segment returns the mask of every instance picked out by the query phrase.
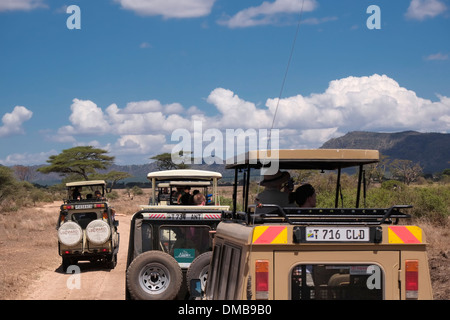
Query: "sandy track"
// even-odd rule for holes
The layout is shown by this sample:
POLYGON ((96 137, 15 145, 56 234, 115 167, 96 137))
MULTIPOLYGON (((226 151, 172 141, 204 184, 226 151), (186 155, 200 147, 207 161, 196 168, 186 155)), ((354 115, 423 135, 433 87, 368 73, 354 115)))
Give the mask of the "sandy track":
POLYGON ((61 258, 56 254, 55 261, 52 266, 43 271, 36 276, 36 280, 30 285, 23 299, 34 300, 125 300, 125 282, 126 260, 128 245, 128 239, 130 223, 130 216, 117 216, 116 218, 119 222, 119 227, 120 241, 118 255, 118 262, 115 268, 111 270, 100 265, 87 262, 79 262, 80 272, 78 275, 64 273, 61 266, 61 258))

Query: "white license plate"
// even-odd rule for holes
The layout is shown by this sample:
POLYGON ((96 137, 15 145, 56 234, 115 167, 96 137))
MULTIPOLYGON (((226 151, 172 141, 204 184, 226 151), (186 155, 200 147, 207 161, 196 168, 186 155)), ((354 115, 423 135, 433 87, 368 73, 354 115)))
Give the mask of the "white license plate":
POLYGON ((307 242, 321 242, 319 241, 328 242, 369 242, 369 227, 306 227, 305 233, 307 242))
POLYGON ((80 205, 75 205, 75 209, 89 209, 93 208, 93 205, 91 204, 78 204, 80 205))

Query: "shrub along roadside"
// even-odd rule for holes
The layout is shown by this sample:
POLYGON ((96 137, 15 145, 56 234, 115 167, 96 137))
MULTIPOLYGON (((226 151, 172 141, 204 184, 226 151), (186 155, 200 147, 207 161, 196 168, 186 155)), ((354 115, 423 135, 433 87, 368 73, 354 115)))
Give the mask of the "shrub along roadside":
MULTIPOLYGON (((401 183, 394 183, 390 182, 385 185, 377 186, 373 186, 367 190, 365 204, 361 195, 360 207, 373 208, 385 208, 394 205, 411 205, 414 207, 408 211, 415 218, 422 218, 434 223, 443 224, 447 224, 450 216, 450 184, 432 184, 423 186, 411 185, 407 186, 401 183)), ((317 194, 317 207, 334 207, 334 202, 335 194, 327 190, 324 192, 316 188, 317 194)), ((355 206, 356 192, 356 187, 351 187, 342 190, 343 205, 347 207, 355 206)), ((341 198, 339 201, 339 208, 342 204, 341 198)))

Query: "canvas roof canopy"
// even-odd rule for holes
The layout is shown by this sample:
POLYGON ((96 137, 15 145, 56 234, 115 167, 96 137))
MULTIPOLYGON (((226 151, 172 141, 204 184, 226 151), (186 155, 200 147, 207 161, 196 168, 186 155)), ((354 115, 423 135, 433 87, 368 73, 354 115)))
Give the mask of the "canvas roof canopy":
POLYGON ((258 168, 270 166, 273 161, 278 161, 279 169, 309 169, 332 170, 369 164, 379 162, 379 154, 378 150, 351 149, 281 149, 279 150, 270 150, 250 151, 243 155, 239 155, 232 159, 227 160, 227 169, 244 168, 248 166, 252 168, 258 168))

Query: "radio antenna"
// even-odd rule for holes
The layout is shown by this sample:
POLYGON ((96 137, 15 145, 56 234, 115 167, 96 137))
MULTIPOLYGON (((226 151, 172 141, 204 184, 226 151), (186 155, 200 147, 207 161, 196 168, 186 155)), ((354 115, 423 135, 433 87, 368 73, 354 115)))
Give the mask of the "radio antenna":
POLYGON ((284 88, 287 76, 290 66, 294 51, 296 42, 298 35, 300 27, 304 4, 305 0, 302 0, 302 3, 300 12, 297 25, 296 31, 291 49, 286 69, 283 79, 277 103, 272 122, 271 129, 270 131, 269 129, 268 145, 268 147, 271 141, 271 130, 273 129, 275 122, 276 116, 279 106, 279 105, 284 88))

